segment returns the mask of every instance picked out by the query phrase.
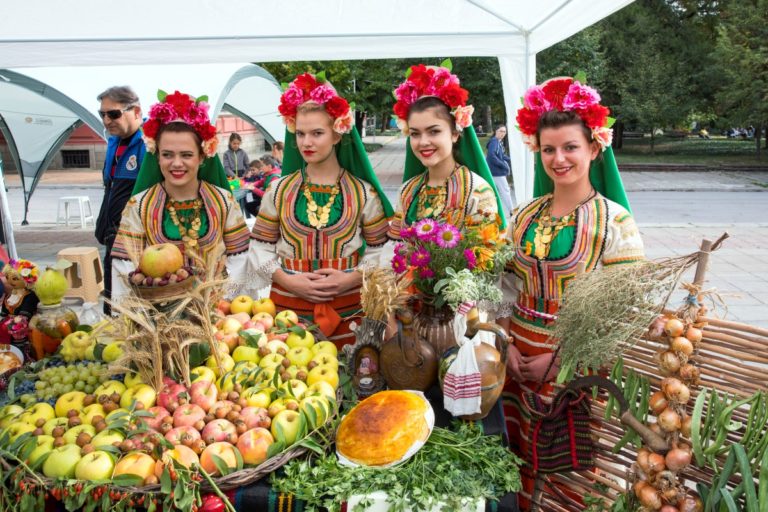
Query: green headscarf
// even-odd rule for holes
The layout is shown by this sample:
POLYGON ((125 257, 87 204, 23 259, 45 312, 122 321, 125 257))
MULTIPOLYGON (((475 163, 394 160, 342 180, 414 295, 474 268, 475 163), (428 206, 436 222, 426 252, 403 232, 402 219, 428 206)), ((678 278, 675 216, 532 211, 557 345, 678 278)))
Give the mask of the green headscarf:
MULTIPOLYGON (((365 181, 374 187, 380 198, 386 216, 391 217, 394 211, 377 178, 374 173, 357 129, 353 127, 350 133, 342 135, 341 141, 335 147, 337 158, 341 166, 353 175, 365 181)), ((295 134, 286 129, 282 169, 282 175, 285 176, 303 168, 306 164, 298 149, 295 134)))
MULTIPOLYGON (((622 206, 631 214, 631 209, 619 172, 617 164, 611 147, 607 147, 591 164, 589 177, 591 183, 595 190, 608 199, 622 206)), ((540 152, 536 152, 535 156, 534 197, 538 197, 550 193, 554 190, 554 183, 544 170, 540 152)))
MULTIPOLYGON (((502 223, 501 228, 504 229, 507 225, 507 221, 504 215, 501 200, 486 160, 484 153, 478 140, 473 126, 469 126, 462 131, 458 141, 458 148, 461 161, 459 163, 464 165, 485 180, 493 190, 497 201, 497 207, 502 223)), ((406 141, 406 156, 403 183, 414 177, 422 173, 427 172, 427 169, 413 152, 410 143, 410 136, 406 141)))
MULTIPOLYGON (((164 180, 159 165, 157 157, 154 153, 147 152, 144 156, 132 194, 135 195, 143 191, 164 180)), ((217 154, 212 157, 205 158, 198 172, 198 178, 211 184, 229 191, 231 189, 226 177, 225 171, 217 154)))

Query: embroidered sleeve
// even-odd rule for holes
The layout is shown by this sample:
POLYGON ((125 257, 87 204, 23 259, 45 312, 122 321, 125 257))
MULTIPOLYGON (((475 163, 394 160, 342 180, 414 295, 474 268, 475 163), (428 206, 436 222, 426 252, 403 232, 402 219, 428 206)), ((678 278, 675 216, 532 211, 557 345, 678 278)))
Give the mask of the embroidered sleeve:
POLYGON ((248 279, 252 281, 252 286, 258 289, 270 286, 272 282, 272 275, 280 266, 277 250, 277 243, 280 237, 280 230, 276 202, 276 192, 281 181, 273 179, 264 195, 255 224, 251 233, 250 247, 248 253, 247 273, 248 279))
POLYGON ((144 226, 141 221, 140 208, 140 203, 136 196, 129 199, 123 211, 120 225, 111 253, 112 258, 137 262, 142 253, 146 243, 146 238, 144 226))
POLYGON ((400 241, 401 237, 400 233, 404 225, 405 220, 404 205, 404 194, 405 185, 403 185, 400 190, 398 196, 398 203, 394 214, 390 221, 389 229, 387 233, 388 238, 392 240, 400 241))
POLYGON ((362 217, 363 224, 362 229, 363 236, 368 247, 376 246, 380 246, 387 241, 387 232, 389 228, 389 220, 384 211, 382 203, 375 189, 371 187, 368 191, 368 198, 364 206, 362 217))
POLYGON ((638 228, 631 214, 625 211, 621 211, 610 219, 608 225, 606 245, 602 260, 603 265, 610 265, 637 262, 644 259, 644 252, 643 243, 638 228))
POLYGON ((223 237, 227 256, 237 255, 245 252, 249 249, 250 235, 243 216, 238 204, 235 201, 233 196, 230 192, 226 197, 227 209, 227 216, 225 222, 223 237))
POLYGON ((276 203, 276 192, 281 182, 273 180, 264 194, 255 223, 251 232, 251 239, 264 243, 274 244, 278 241, 280 234, 279 220, 276 203))
POLYGON ((470 196, 467 214, 472 223, 479 224, 491 222, 495 221, 498 213, 498 209, 496 197, 492 187, 480 177, 475 176, 475 185, 470 196))

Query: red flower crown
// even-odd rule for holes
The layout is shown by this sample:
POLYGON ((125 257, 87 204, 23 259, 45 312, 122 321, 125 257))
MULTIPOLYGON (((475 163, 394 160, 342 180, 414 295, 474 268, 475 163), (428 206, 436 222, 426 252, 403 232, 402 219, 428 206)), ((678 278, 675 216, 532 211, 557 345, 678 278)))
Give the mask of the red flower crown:
POLYGON ((333 130, 340 134, 345 134, 350 132, 354 124, 351 105, 337 93, 335 89, 325 78, 324 72, 320 72, 316 76, 309 73, 300 74, 289 84, 284 84, 284 89, 278 109, 289 132, 295 133, 295 124, 298 107, 307 102, 313 102, 323 106, 328 114, 334 119, 333 130))
POLYGON ((22 278, 28 286, 32 285, 37 281, 38 275, 38 269, 36 265, 30 261, 25 259, 10 259, 9 261, 3 269, 3 273, 7 275, 11 271, 17 272, 22 278))
POLYGON ((610 146, 612 141, 612 125, 615 120, 609 116, 610 110, 599 103, 601 98, 595 89, 582 84, 584 76, 578 76, 574 78, 569 77, 553 78, 539 85, 533 86, 527 90, 523 99, 523 107, 517 111, 516 120, 518 124, 518 129, 523 133, 523 142, 533 151, 539 151, 536 137, 540 118, 546 112, 553 110, 564 112, 571 111, 577 113, 587 127, 591 130, 593 138, 600 144, 603 150, 610 146))
POLYGON ((215 156, 218 143, 215 126, 211 124, 208 112, 209 107, 207 95, 198 98, 176 91, 172 94, 168 94, 164 91, 158 90, 158 102, 150 107, 147 121, 142 125, 143 137, 147 151, 156 153, 156 137, 160 127, 171 122, 182 122, 192 127, 202 140, 202 151, 208 157, 215 156))
POLYGON ((396 102, 393 108, 397 123, 403 132, 408 133, 407 119, 412 104, 422 97, 429 96, 437 97, 447 105, 455 119, 456 128, 459 132, 472 124, 472 115, 475 107, 467 104, 469 92, 460 86, 459 78, 451 72, 451 62, 448 58, 438 67, 421 64, 412 66, 406 71, 406 80, 398 86, 394 93, 396 102))

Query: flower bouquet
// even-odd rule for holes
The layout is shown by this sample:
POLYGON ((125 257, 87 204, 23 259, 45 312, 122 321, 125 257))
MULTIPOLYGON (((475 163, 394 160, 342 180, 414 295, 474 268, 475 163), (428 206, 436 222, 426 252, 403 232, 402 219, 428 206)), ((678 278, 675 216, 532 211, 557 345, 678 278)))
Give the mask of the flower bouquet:
POLYGON ((415 286, 427 302, 438 308, 447 305, 456 312, 463 303, 483 301, 494 303, 501 302, 502 296, 498 281, 507 261, 513 256, 513 249, 500 234, 497 222, 472 223, 468 222, 462 231, 451 223, 425 219, 401 231, 402 242, 397 244, 391 266, 399 275, 410 271, 415 286))

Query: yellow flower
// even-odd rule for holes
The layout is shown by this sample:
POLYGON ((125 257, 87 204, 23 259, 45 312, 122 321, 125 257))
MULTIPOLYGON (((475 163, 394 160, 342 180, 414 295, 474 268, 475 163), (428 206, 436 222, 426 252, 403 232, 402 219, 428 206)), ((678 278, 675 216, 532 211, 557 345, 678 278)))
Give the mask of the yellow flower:
POLYGON ((498 225, 494 223, 483 225, 480 229, 479 234, 484 244, 492 243, 498 240, 499 236, 499 232, 498 225))
POLYGON ((492 270, 494 263, 493 259, 494 255, 494 251, 490 249, 481 246, 477 246, 472 248, 473 251, 477 259, 477 268, 481 270, 492 270))

